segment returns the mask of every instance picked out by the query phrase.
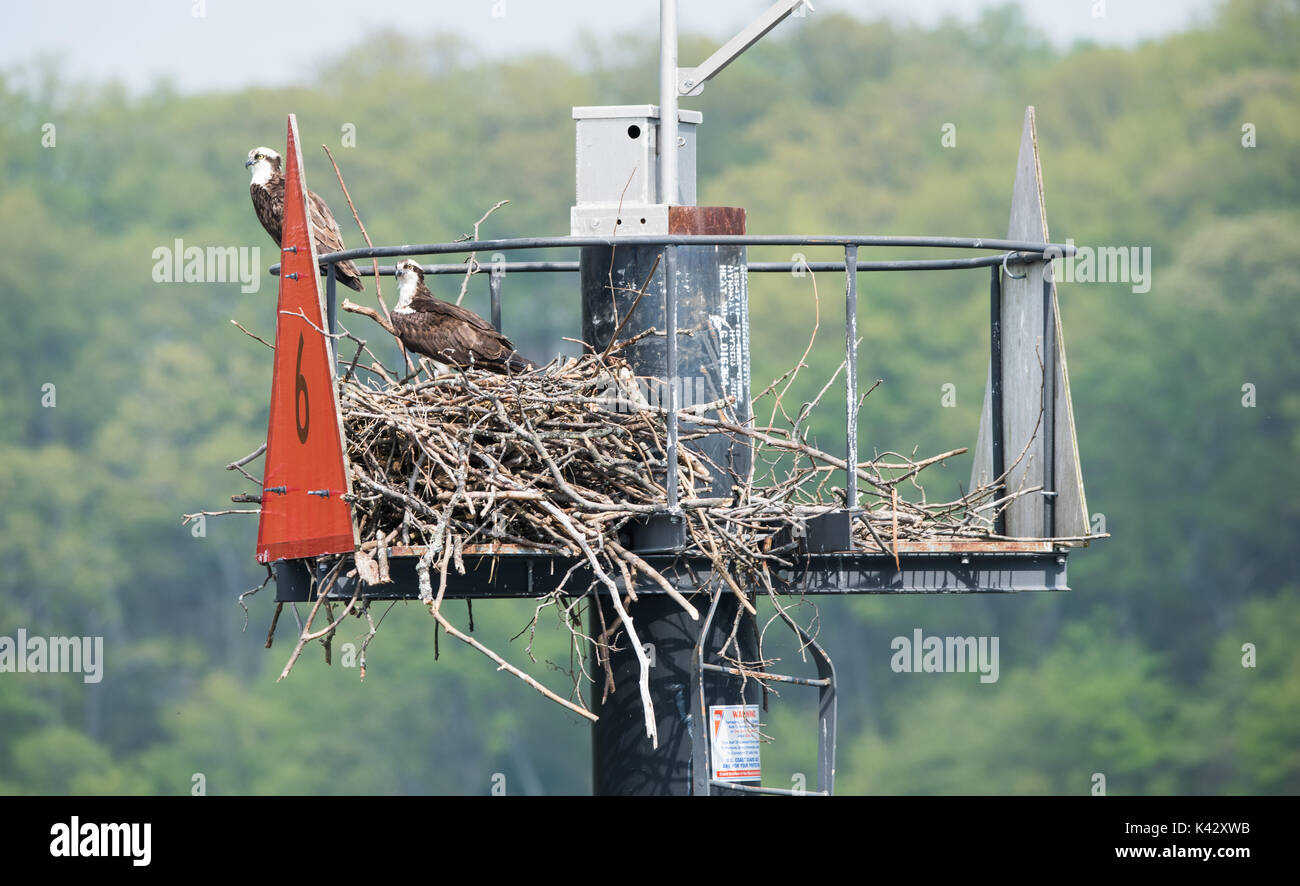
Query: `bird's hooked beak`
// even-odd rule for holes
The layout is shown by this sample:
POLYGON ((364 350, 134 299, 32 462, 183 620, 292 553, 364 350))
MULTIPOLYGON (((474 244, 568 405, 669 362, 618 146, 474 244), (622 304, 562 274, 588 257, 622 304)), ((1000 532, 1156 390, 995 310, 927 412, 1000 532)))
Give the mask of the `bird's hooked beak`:
POLYGON ((253 165, 255 161, 251 158, 250 158, 246 160, 245 165, 244 163, 246 169, 247 168, 253 165))

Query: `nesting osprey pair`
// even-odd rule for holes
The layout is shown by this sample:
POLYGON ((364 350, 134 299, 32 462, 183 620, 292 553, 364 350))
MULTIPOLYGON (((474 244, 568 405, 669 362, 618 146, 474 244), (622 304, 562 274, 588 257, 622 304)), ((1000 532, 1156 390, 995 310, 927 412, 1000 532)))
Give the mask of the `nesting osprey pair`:
MULTIPOLYGON (((504 374, 515 373, 535 367, 534 363, 518 354, 510 341, 480 316, 460 306, 435 298, 424 282, 424 271, 416 261, 406 260, 396 266, 400 300, 391 314, 393 331, 408 350, 430 358, 440 373, 455 368, 477 367, 504 374)), ((249 151, 245 166, 253 169, 250 191, 256 213, 263 226, 279 247, 281 239, 285 187, 280 155, 270 148, 259 147, 249 151)), ((328 206, 318 195, 308 189, 308 202, 317 253, 322 254, 344 250, 341 231, 328 206)), ((362 291, 360 274, 351 260, 336 264, 336 279, 355 291, 362 291)))

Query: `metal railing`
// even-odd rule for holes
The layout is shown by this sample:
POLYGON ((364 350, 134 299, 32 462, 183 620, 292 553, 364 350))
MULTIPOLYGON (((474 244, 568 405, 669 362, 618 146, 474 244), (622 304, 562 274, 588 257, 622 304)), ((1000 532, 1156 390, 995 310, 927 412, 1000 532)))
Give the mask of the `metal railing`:
MULTIPOLYGON (((845 473, 846 509, 851 513, 857 504, 857 273, 991 268, 990 301, 991 380, 990 384, 992 469, 995 480, 1005 473, 1002 432, 1001 274, 1011 266, 1075 255, 1074 245, 998 239, 939 237, 747 235, 632 235, 610 237, 562 236, 461 241, 412 245, 354 248, 317 257, 326 266, 328 322, 331 333, 336 329, 336 261, 403 257, 593 247, 642 246, 664 247, 666 332, 667 432, 667 478, 675 477, 678 460, 678 377, 676 337, 676 285, 677 248, 693 246, 760 246, 838 247, 845 253, 842 261, 747 262, 748 271, 763 273, 808 271, 845 272, 846 462, 845 473), (863 261, 857 256, 863 247, 995 250, 993 255, 963 258, 863 261)), ((510 273, 578 272, 578 261, 499 261, 480 266, 489 269, 492 322, 500 330, 503 277, 510 273)), ((1053 426, 1055 366, 1053 349, 1046 364, 1044 411, 1049 445, 1053 426)), ((1055 327, 1051 310, 1050 275, 1044 278, 1044 344, 1051 343, 1055 327)), ((466 264, 423 264, 425 274, 466 274, 466 264)), ((679 513, 677 483, 665 482, 668 514, 679 513)), ((1050 532, 1055 488, 1044 487, 1044 504, 1050 532)), ((379 276, 394 276, 395 266, 380 266, 379 276)), ((995 531, 1003 534, 1005 516, 998 516, 995 531)), ((362 276, 375 276, 372 268, 357 267, 362 276)), ((280 272, 278 263, 270 268, 272 275, 280 272)), ((1050 463, 1045 478, 1052 480, 1050 463)))

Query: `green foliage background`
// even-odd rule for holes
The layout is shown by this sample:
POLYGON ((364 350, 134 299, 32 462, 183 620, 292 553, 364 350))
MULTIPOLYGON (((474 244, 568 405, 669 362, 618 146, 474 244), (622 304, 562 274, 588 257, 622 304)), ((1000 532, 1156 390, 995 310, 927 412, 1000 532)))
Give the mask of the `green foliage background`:
MULTIPOLYGON (((1300 446, 1300 8, 1283 0, 1233 0, 1201 28, 1131 48, 1053 47, 1006 6, 970 24, 917 29, 820 13, 763 41, 690 104, 704 112, 699 163, 700 203, 747 206, 751 232, 1003 235, 1024 106, 1036 104, 1051 235, 1086 245, 1150 245, 1155 269, 1148 294, 1118 283, 1061 285, 1062 312, 1088 503, 1114 537, 1072 557, 1070 595, 822 600, 820 630, 841 674, 840 793, 1086 793, 1100 771, 1110 793, 1295 793, 1300 790, 1300 590, 1290 561, 1300 528, 1296 467, 1300 446), (890 640, 918 626, 928 634, 999 635, 1002 679, 892 673, 890 640), (1244 643, 1255 644, 1258 667, 1242 667, 1244 643), (1243 124, 1254 124, 1258 146, 1242 147, 1243 124), (956 147, 939 144, 946 123, 956 125, 956 147), (1257 406, 1243 408, 1243 384, 1255 385, 1257 406)), ((654 45, 639 37, 584 50, 584 70, 557 54, 486 62, 460 37, 419 41, 388 35, 381 55, 364 45, 326 66, 310 87, 180 96, 164 85, 134 98, 117 86, 67 83, 51 68, 0 74, 0 286, 8 318, 0 333, 0 635, 103 635, 107 654, 104 682, 85 686, 76 675, 0 675, 0 793, 186 793, 200 772, 210 793, 486 793, 500 772, 512 794, 589 791, 588 728, 451 640, 434 663, 432 624, 416 605, 396 607, 371 649, 367 681, 312 652, 278 685, 289 629, 270 653, 262 648, 271 592, 252 598, 248 630, 234 596, 259 582, 250 518, 211 519, 198 539, 178 519, 243 489, 221 466, 263 440, 271 357, 228 322, 273 335, 272 285, 153 283, 153 249, 172 245, 260 245, 265 264, 275 253, 250 210, 242 161, 249 146, 282 143, 285 112, 298 113, 310 182, 346 216, 320 143, 331 144, 376 243, 430 242, 460 237, 496 199, 512 200, 483 230, 493 237, 565 232, 573 190, 573 105, 644 102, 654 88, 654 45), (334 148, 344 123, 356 125, 356 148, 334 148), (41 147, 43 123, 57 124, 57 147, 41 147), (57 408, 41 407, 44 383, 57 385, 57 408)), ((863 449, 933 452, 973 443, 987 357, 985 274, 872 275, 862 280, 862 378, 885 380, 863 409, 863 449), (957 388, 957 407, 941 407, 942 385, 957 388)), ((840 359, 841 280, 791 278, 751 281, 755 389, 796 361, 820 312, 822 328, 796 396, 809 397, 840 359)), ((507 284, 504 322, 525 353, 545 357, 579 329, 573 281, 542 278, 507 284)), ((775 703, 763 765, 770 785, 815 771, 811 701, 791 693, 775 703)), ((523 663, 528 603, 481 603, 474 616, 482 639, 523 663)), ((933 494, 953 493, 968 475, 969 461, 935 472, 933 494)), ((538 639, 538 660, 568 661, 555 633, 538 639)), ((835 445, 835 403, 814 425, 823 446, 835 445)), ((789 260, 789 250, 753 250, 751 259, 789 260)), ((707 52, 706 41, 686 41, 683 58, 707 52)), ((470 301, 482 311, 486 286, 478 280, 470 301)))

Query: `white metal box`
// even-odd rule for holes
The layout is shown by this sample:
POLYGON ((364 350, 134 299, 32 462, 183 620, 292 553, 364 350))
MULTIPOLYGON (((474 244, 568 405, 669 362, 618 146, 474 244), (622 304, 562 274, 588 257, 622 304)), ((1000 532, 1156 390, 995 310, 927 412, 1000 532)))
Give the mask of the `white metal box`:
POLYGON ((657 105, 583 106, 572 109, 577 131, 576 164, 576 202, 571 215, 572 235, 612 235, 619 221, 619 233, 667 233, 667 205, 696 205, 696 128, 703 118, 699 111, 679 110, 678 195, 661 195, 658 173, 658 135, 659 109, 657 105))

